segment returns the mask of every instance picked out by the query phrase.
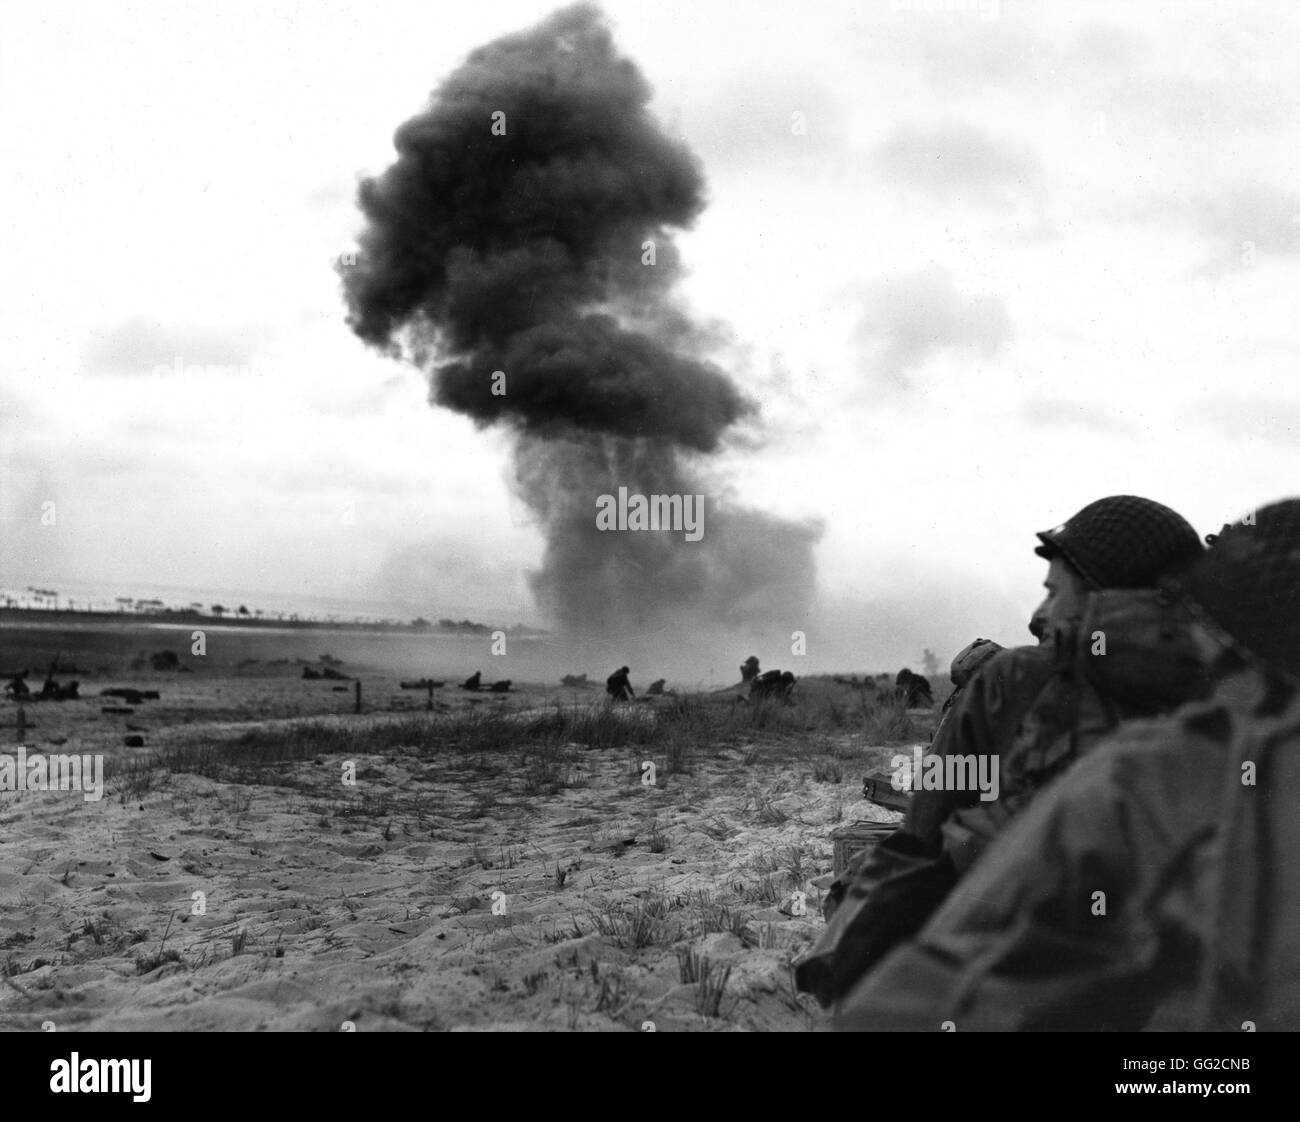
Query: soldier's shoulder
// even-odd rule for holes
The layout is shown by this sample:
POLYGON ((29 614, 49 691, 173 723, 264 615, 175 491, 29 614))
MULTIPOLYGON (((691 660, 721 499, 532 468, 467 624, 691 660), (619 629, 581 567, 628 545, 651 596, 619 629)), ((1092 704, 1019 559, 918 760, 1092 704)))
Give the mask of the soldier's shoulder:
POLYGON ((1003 732, 1010 733, 1050 680, 1055 664, 1052 652, 1035 646, 1003 649, 986 661, 965 686, 955 691, 951 700, 949 717, 956 726, 971 719, 977 723, 1007 725, 1003 732))
POLYGON ((983 667, 1006 666, 1052 665, 1054 656, 1050 647, 1039 644, 1007 647, 1000 650, 987 660, 983 667))
POLYGON ((1115 751, 1149 751, 1163 749, 1174 752, 1186 752, 1202 745, 1218 751, 1243 735, 1250 737, 1300 737, 1300 693, 1294 694, 1277 712, 1267 712, 1260 708, 1261 698, 1235 697, 1230 687, 1221 685, 1219 692, 1207 698, 1188 702, 1165 716, 1126 721, 1106 742, 1115 751))
POLYGON ((1051 648, 1036 645, 1006 648, 993 655, 978 670, 971 681, 982 683, 985 688, 993 686, 1014 687, 1024 683, 1040 684, 1049 677, 1055 664, 1055 656, 1051 648))
POLYGON ((1134 768, 1145 771, 1152 766, 1171 766, 1182 770, 1221 755, 1231 741, 1241 717, 1221 701, 1211 699, 1191 702, 1166 715, 1126 721, 1090 751, 1078 766, 1082 777, 1089 775, 1123 776, 1134 768))

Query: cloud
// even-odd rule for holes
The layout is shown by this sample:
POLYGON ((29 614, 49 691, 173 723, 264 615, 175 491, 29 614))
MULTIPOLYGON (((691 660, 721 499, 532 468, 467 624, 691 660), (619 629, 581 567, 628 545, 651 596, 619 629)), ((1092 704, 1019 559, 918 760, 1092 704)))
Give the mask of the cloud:
POLYGON ((1283 442, 1293 445, 1300 431, 1300 402, 1289 402, 1273 397, 1266 398, 1256 397, 1248 398, 1226 394, 1214 394, 1198 400, 1181 411, 1188 420, 1211 429, 1239 445, 1248 441, 1283 442))
POLYGON ((763 166, 770 169, 775 154, 791 159, 814 155, 821 159, 830 158, 846 127, 842 110, 819 81, 810 81, 808 75, 777 74, 749 69, 721 83, 716 97, 682 108, 682 123, 687 127, 692 145, 708 157, 710 168, 763 166))
POLYGON ((35 408, 15 389, 19 383, 19 372, 7 364, 0 364, 0 455, 6 450, 5 437, 10 433, 16 433, 30 424, 36 417, 35 408))
POLYGON ((898 182, 945 194, 996 200, 1004 197, 1006 188, 1032 184, 1038 180, 1039 166, 1030 155, 995 139, 979 127, 961 123, 949 123, 927 131, 915 132, 900 129, 876 151, 877 160, 885 172, 898 182))
POLYGON ((885 377, 900 383, 935 352, 944 348, 975 348, 987 357, 996 353, 1012 333, 1005 300, 997 295, 962 296, 948 270, 932 267, 915 271, 896 274, 876 283, 870 291, 867 310, 863 313, 855 333, 858 343, 867 349, 875 366, 885 377))
POLYGON ((139 315, 90 333, 84 356, 83 372, 92 375, 131 377, 150 375, 158 368, 190 365, 236 367, 253 365, 253 357, 275 334, 268 324, 218 325, 214 324, 163 322, 139 315))
POLYGON ((1152 56, 1149 36, 1139 31, 1108 23, 1091 23, 1072 33, 1060 23, 1061 12, 1043 12, 1038 19, 995 20, 960 23, 950 21, 935 23, 915 43, 927 80, 947 98, 957 93, 972 95, 1005 88, 1050 90, 1065 85, 1076 88, 1097 84, 1152 56))
POLYGON ((1117 435, 1129 433, 1133 427, 1128 421, 1118 417, 1104 405, 1079 401, 1067 401, 1059 399, 1031 398, 1021 405, 1021 416, 1032 425, 1084 429, 1106 434, 1117 435))
POLYGON ((1203 197, 1194 204, 1194 217, 1201 231, 1214 242, 1216 261, 1234 265, 1260 263, 1270 255, 1293 255, 1300 252, 1300 194, 1280 189, 1267 184, 1254 184, 1234 188, 1214 197, 1203 197))
POLYGON ((304 207, 312 211, 324 212, 328 214, 346 213, 350 216, 355 203, 356 193, 358 184, 356 176, 337 176, 317 184, 304 194, 302 202, 304 207))

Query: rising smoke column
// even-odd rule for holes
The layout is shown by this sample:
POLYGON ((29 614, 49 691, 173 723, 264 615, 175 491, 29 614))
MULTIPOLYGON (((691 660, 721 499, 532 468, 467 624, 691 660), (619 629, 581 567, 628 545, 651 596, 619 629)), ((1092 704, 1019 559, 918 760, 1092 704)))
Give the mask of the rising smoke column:
POLYGON ((701 484, 702 458, 719 450, 729 428, 757 411, 722 369, 703 357, 699 332, 671 298, 681 266, 669 231, 689 227, 704 206, 701 166, 685 146, 664 135, 646 110, 652 91, 633 63, 619 56, 596 8, 581 5, 561 10, 535 28, 480 47, 435 91, 426 110, 399 127, 394 140, 399 158, 382 175, 362 182, 357 201, 367 220, 356 264, 343 273, 351 328, 368 344, 419 364, 430 373, 432 400, 487 425, 508 425, 515 433, 516 488, 546 534, 542 569, 533 576, 533 591, 557 622, 570 631, 620 634, 661 624, 674 615, 739 623, 749 612, 801 611, 811 594, 813 528, 738 509, 718 509, 716 489, 701 484), (705 540, 685 543, 681 533, 601 532, 595 526, 597 497, 624 487, 641 494, 705 494, 705 540), (506 394, 493 394, 495 370, 506 373, 506 394), (654 264, 642 263, 645 242, 654 241, 654 264))

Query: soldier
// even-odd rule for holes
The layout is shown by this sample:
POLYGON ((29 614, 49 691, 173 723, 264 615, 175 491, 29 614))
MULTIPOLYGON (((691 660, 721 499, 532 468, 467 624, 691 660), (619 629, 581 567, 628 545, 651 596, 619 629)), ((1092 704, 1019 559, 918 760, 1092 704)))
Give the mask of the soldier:
POLYGON ((1300 882, 1294 856, 1300 847, 1300 633, 1300 499, 1263 507, 1248 521, 1225 528, 1201 562, 1172 586, 1194 617, 1189 630, 1215 676, 1214 694, 1160 719, 1132 722, 1097 746, 1011 823, 916 938, 899 947, 851 989, 840 1008, 836 1027, 851 1029, 935 1028, 948 1019, 959 1029, 1139 1029, 1145 1026, 1205 1030, 1300 1029, 1300 882))
POLYGON ((1000 759, 1000 791, 996 800, 981 800, 956 806, 941 826, 944 852, 959 874, 964 873, 1014 814, 1022 810, 1036 792, 1125 720, 1168 714, 1186 702, 1209 695, 1215 681, 1204 649, 1193 633, 1193 618, 1185 603, 1165 589, 1095 591, 1087 598, 1083 614, 1070 630, 1057 632, 1052 674, 1000 759))
POLYGON ((895 696, 905 699, 906 708, 925 707, 933 706, 932 688, 927 678, 912 671, 908 668, 903 668, 895 678, 895 696))
POLYGON ((788 699, 792 691, 796 680, 791 671, 768 670, 750 682, 750 694, 752 698, 774 697, 788 699))
MULTIPOLYGON (((913 792, 902 827, 857 857, 830 887, 823 909, 828 924, 818 941, 796 965, 796 985, 829 1006, 893 945, 917 931, 953 888, 978 839, 985 842, 1011 812, 1027 803, 1038 776, 1064 768, 1080 746, 1073 734, 1057 752, 1048 749, 1068 728, 1081 684, 1073 671, 1074 645, 1058 655, 1057 637, 1074 633, 1091 589, 1150 589, 1164 576, 1184 568, 1204 551, 1193 527, 1169 507, 1137 496, 1111 496, 1088 505, 1065 524, 1039 534, 1038 554, 1048 561, 1047 594, 1033 614, 1030 628, 1042 636, 1041 644, 998 651, 977 670, 939 726, 930 753, 943 757, 1001 758, 1015 743, 1026 719, 1040 703, 1045 711, 1024 731, 1026 768, 1013 768, 1016 798, 1007 802, 1000 818, 977 818, 988 805, 975 790, 928 789, 913 792), (960 810, 973 810, 973 821, 956 823, 953 816, 960 810)), ((1109 730, 1120 713, 1099 703, 1102 719, 1090 730, 1093 740, 1109 730)), ((1150 604, 1143 618, 1162 609, 1150 604)))
POLYGON ((748 683, 759 676, 760 664, 758 657, 750 655, 740 667, 742 684, 748 683))
POLYGON ((612 700, 619 701, 631 700, 635 696, 629 680, 630 667, 623 666, 607 678, 606 689, 612 700))

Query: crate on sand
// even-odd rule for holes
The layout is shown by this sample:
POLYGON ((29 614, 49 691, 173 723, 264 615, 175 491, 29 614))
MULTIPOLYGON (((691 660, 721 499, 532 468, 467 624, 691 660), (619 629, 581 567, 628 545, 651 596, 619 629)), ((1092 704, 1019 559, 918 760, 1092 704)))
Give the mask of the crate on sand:
POLYGON ((832 831, 830 836, 833 842, 833 875, 838 876, 845 870, 852 858, 862 851, 877 844, 886 836, 898 828, 896 823, 865 821, 860 821, 841 826, 832 831))

